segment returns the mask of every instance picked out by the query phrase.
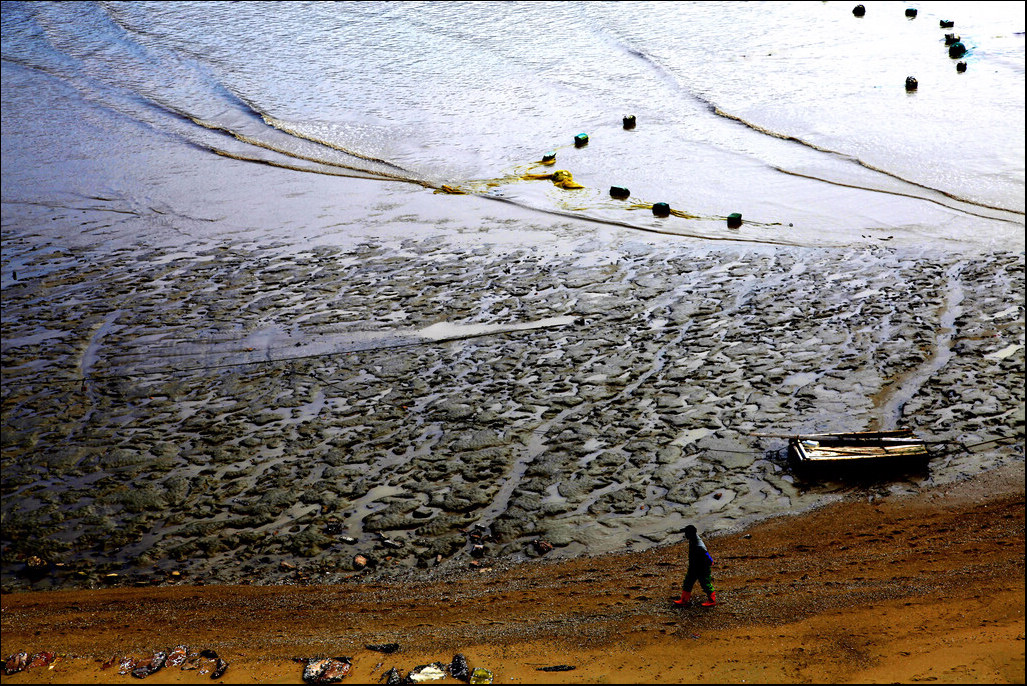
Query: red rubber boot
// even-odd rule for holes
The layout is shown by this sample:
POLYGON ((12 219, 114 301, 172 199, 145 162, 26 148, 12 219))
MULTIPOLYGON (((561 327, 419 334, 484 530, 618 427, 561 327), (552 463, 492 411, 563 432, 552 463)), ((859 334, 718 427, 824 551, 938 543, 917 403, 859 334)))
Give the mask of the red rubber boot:
POLYGON ((709 597, 708 600, 701 603, 702 607, 712 607, 717 604, 716 591, 709 593, 709 597))
POLYGON ((691 593, 683 590, 680 599, 673 601, 673 604, 680 606, 686 605, 690 603, 691 599, 691 593))

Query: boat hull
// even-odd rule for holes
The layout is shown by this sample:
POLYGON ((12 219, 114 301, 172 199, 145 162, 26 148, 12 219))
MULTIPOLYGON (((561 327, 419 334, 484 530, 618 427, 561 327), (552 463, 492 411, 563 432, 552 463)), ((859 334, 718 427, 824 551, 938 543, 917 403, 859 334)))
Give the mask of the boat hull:
POLYGON ((911 431, 900 430, 892 431, 797 435, 789 439, 789 458, 799 467, 806 470, 854 470, 872 473, 876 471, 925 467, 930 458, 926 443, 913 435, 911 431))

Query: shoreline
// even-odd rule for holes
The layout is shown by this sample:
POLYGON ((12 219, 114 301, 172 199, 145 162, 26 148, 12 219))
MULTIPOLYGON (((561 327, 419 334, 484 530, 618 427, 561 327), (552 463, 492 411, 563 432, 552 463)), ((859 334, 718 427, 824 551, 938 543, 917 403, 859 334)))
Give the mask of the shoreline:
MULTIPOLYGON (((904 682, 915 681, 1023 683, 1024 659, 1024 463, 1019 461, 962 481, 908 495, 845 499, 803 514, 774 518, 737 533, 709 537, 721 604, 712 610, 670 608, 669 600, 683 573, 683 546, 676 544, 641 551, 559 561, 541 560, 444 576, 433 582, 366 582, 336 586, 189 586, 3 594, 3 652, 52 650, 64 656, 52 668, 3 677, 4 683, 116 683, 132 677, 99 667, 107 658, 132 654, 137 658, 184 643, 195 650, 214 649, 230 666, 219 682, 301 683, 302 666, 294 658, 352 656, 351 682, 373 683, 393 665, 402 671, 464 653, 471 665, 490 668, 499 683, 542 683, 806 681, 904 682), (366 644, 399 643, 399 652, 387 655, 367 650, 366 644), (540 672, 538 666, 574 665, 572 672, 540 672)), ((200 683, 210 676, 168 668, 152 678, 162 682, 200 683)))

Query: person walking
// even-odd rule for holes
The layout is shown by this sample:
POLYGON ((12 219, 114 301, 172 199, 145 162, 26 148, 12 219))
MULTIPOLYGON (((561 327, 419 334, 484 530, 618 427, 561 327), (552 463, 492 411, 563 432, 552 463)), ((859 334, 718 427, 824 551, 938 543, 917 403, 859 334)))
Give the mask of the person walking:
POLYGON ((691 592, 697 580, 709 598, 702 603, 702 607, 711 607, 717 604, 716 592, 713 583, 712 568, 713 560, 705 544, 699 536, 696 527, 692 525, 687 525, 684 530, 685 535, 689 545, 688 554, 688 568, 682 586, 682 593, 679 599, 673 601, 674 605, 681 606, 689 605, 691 598, 691 592))

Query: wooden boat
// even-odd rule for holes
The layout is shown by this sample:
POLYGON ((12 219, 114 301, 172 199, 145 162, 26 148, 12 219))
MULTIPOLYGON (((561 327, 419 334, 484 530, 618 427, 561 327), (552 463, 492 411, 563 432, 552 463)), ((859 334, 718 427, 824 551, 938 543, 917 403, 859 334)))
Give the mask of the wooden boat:
POLYGON ((871 466, 878 467, 907 467, 925 464, 930 458, 926 443, 908 430, 798 435, 789 438, 789 457, 802 467, 818 467, 847 468, 871 466))

